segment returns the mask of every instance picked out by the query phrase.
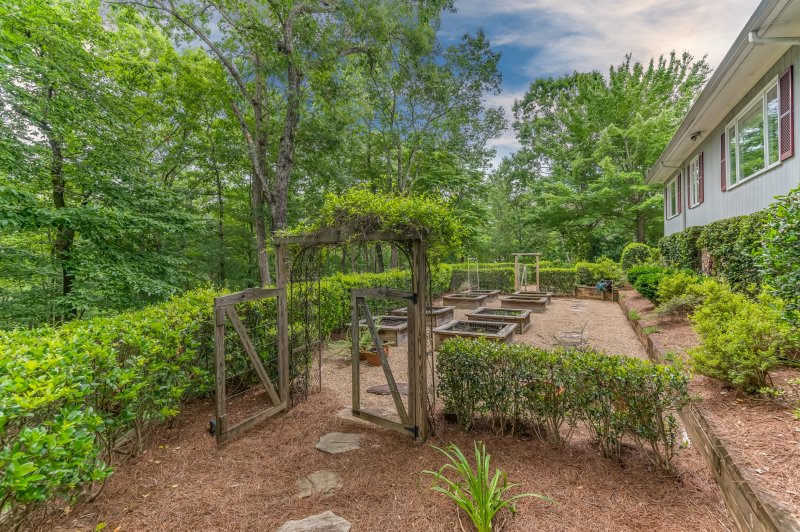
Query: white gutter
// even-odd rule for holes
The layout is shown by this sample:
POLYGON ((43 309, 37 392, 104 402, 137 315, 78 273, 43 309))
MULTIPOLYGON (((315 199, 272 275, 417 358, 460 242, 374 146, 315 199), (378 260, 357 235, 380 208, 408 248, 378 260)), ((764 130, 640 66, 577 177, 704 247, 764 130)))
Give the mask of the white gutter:
POLYGON ((796 37, 773 37, 767 38, 758 36, 757 32, 751 31, 748 35, 748 39, 750 43, 763 44, 777 44, 794 46, 792 45, 800 45, 800 38, 796 37))

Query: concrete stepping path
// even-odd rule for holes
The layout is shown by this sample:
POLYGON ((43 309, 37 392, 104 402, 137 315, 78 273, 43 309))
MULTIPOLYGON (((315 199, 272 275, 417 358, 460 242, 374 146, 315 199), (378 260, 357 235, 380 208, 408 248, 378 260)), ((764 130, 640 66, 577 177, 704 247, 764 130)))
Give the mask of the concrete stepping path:
POLYGON ((330 511, 327 511, 320 514, 310 516, 301 520, 294 520, 284 523, 281 527, 277 529, 277 532, 350 532, 352 524, 348 521, 330 511))
POLYGON ((321 451, 331 454, 338 454, 354 450, 360 449, 360 442, 361 436, 358 434, 336 432, 332 432, 321 437, 315 448, 321 451))
POLYGON ((320 470, 312 473, 307 476, 297 480, 296 484, 299 492, 298 495, 299 498, 307 498, 314 494, 329 495, 338 489, 341 485, 341 480, 338 474, 333 471, 327 470, 320 470))

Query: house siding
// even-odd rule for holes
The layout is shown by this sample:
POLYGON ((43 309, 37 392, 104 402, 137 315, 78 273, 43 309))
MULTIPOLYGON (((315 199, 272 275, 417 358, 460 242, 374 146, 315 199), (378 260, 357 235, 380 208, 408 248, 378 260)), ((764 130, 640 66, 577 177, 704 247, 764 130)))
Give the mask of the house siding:
POLYGON ((763 209, 773 202, 775 197, 786 193, 800 185, 800 157, 797 153, 800 136, 800 115, 798 111, 800 100, 796 94, 800 86, 798 82, 800 74, 800 46, 793 46, 771 68, 710 134, 704 134, 701 143, 688 159, 682 163, 683 168, 700 152, 704 152, 704 202, 695 208, 687 208, 684 181, 683 210, 677 217, 665 221, 665 235, 681 231, 687 227, 704 225, 721 219, 750 214, 763 209), (720 161, 720 139, 725 127, 768 83, 781 74, 793 64, 795 100, 793 112, 794 120, 795 155, 785 160, 779 165, 724 192, 721 190, 720 161))

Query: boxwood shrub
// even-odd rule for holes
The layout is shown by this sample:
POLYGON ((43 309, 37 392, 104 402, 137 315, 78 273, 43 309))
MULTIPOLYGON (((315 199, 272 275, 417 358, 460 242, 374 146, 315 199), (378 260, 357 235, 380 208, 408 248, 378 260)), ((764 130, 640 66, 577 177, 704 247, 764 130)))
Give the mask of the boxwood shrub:
POLYGON ((608 355, 601 352, 557 349, 549 350, 518 344, 503 344, 485 340, 451 339, 443 345, 437 357, 438 390, 447 411, 455 415, 461 428, 468 431, 481 417, 489 420, 496 431, 515 430, 525 426, 542 437, 561 443, 568 442, 573 429, 579 425, 587 426, 596 437, 600 449, 606 456, 620 458, 623 438, 629 438, 645 451, 654 465, 668 470, 680 439, 676 410, 688 403, 688 376, 677 367, 656 365, 640 359, 608 355))
POLYGON ((626 272, 633 267, 645 264, 652 263, 655 250, 646 244, 635 242, 627 245, 623 250, 620 261, 621 269, 626 272))

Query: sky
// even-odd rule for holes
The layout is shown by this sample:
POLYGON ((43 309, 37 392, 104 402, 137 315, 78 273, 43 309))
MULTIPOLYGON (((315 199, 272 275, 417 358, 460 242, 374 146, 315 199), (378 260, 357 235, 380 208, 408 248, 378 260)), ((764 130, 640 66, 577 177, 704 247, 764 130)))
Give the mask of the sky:
MULTIPOLYGON (((509 120, 513 117, 511 110, 514 100, 522 96, 531 82, 538 77, 558 76, 576 71, 607 70, 610 65, 620 63, 628 52, 636 59, 645 61, 674 49, 679 52, 688 51, 697 58, 707 55, 707 62, 715 69, 757 6, 758 0, 456 0, 456 13, 444 15, 440 35, 444 42, 455 42, 465 33, 474 33, 477 28, 483 27, 495 50, 502 52, 500 67, 503 77, 503 92, 499 95, 487 95, 487 104, 503 107, 509 120)), ((495 162, 519 148, 511 128, 494 143, 497 150, 495 162)))

